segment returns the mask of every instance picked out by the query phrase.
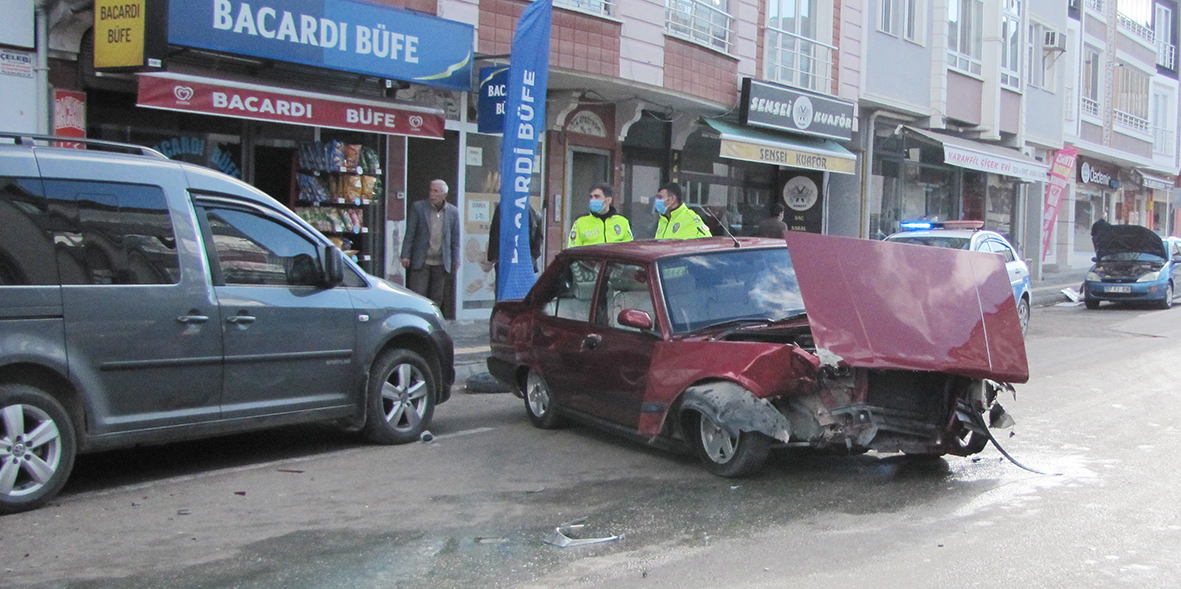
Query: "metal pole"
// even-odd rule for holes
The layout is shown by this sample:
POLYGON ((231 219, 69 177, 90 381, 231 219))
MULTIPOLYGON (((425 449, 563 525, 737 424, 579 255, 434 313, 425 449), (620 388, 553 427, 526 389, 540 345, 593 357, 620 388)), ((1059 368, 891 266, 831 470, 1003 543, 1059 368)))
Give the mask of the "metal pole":
POLYGON ((51 119, 53 112, 50 107, 51 99, 49 90, 48 71, 48 16, 46 12, 47 5, 43 3, 37 3, 35 15, 36 37, 36 55, 37 63, 36 67, 37 117, 37 133, 44 135, 49 134, 51 127, 51 119))

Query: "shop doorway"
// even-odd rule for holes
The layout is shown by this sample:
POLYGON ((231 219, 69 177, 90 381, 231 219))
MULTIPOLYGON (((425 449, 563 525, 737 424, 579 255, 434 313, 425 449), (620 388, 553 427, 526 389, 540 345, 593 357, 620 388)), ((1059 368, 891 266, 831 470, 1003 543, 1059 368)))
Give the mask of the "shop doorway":
POLYGON ((568 232, 574 220, 589 213, 589 192, 594 185, 601 182, 613 183, 614 179, 611 170, 611 152, 586 148, 570 149, 568 163, 569 167, 567 193, 568 215, 564 222, 564 233, 568 232))
MULTIPOLYGON (((406 171, 406 212, 407 216, 415 202, 428 199, 431 181, 441 179, 446 182, 449 188, 448 202, 459 206, 460 188, 458 184, 459 156, 459 134, 455 131, 445 131, 444 140, 416 138, 407 138, 406 171)), ((456 304, 455 275, 451 274, 447 284, 442 311, 446 319, 455 319, 456 304)))

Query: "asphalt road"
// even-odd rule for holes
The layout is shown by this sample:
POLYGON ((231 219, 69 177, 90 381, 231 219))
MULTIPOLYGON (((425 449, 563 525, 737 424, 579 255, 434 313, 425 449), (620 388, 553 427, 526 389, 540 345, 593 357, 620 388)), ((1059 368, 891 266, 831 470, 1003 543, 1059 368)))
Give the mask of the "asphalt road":
POLYGON ((783 452, 761 476, 734 482, 706 474, 690 456, 673 455, 580 427, 550 432, 531 428, 519 400, 509 395, 471 395, 460 392, 435 413, 434 442, 395 447, 373 447, 326 427, 303 427, 222 439, 83 456, 63 495, 42 510, 0 518, 0 587, 244 587, 671 587, 704 586, 757 587, 1090 587, 1174 585, 1181 572, 1181 510, 1177 505, 1180 461, 1181 310, 1036 308, 1027 344, 1033 378, 1004 404, 1018 423, 999 440, 1018 461, 1048 474, 1033 474, 1003 460, 994 447, 975 457, 922 462, 895 455, 829 456, 783 452), (561 549, 541 542, 557 524, 586 516, 585 537, 623 535, 613 542, 561 549))

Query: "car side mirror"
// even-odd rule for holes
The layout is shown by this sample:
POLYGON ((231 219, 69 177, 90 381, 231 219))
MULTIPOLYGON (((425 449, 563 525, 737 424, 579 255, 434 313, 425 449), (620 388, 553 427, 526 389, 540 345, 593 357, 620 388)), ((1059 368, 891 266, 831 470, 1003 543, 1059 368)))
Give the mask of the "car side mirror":
POLYGON ((647 312, 637 309, 624 309, 619 314, 617 318, 618 324, 624 326, 647 331, 653 329, 653 322, 651 317, 647 312))
POLYGON ((323 254, 322 259, 324 260, 323 271, 323 286, 330 288, 334 287, 342 283, 344 278, 344 269, 343 254, 341 250, 333 245, 325 245, 323 248, 323 254))

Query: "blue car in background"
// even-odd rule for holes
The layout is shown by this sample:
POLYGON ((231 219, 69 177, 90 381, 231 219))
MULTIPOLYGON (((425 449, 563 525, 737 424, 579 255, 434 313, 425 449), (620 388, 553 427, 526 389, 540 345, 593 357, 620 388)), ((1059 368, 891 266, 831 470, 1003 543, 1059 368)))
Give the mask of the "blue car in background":
POLYGON ((952 221, 924 221, 901 223, 904 231, 887 236, 886 241, 994 253, 1003 257, 1013 292, 1023 335, 1027 331, 1031 307, 1031 282, 1029 268, 1017 253, 1014 247, 999 233, 982 229, 983 222, 978 220, 956 220, 952 221))
POLYGON ((1175 294, 1175 285, 1181 277, 1181 240, 1161 237, 1145 227, 1134 225, 1109 225, 1095 237, 1096 256, 1092 259, 1095 263, 1087 274, 1083 287, 1084 302, 1088 309, 1097 309, 1102 301, 1123 302, 1150 302, 1163 309, 1171 308, 1175 294))

